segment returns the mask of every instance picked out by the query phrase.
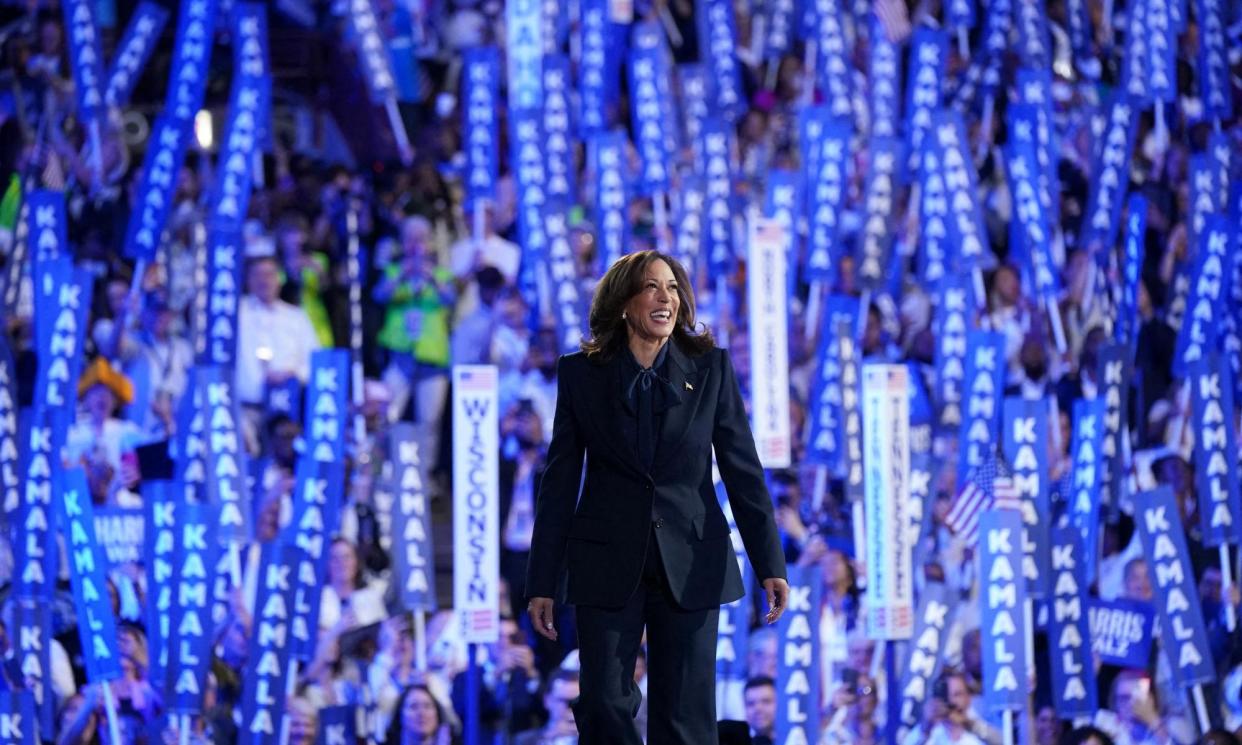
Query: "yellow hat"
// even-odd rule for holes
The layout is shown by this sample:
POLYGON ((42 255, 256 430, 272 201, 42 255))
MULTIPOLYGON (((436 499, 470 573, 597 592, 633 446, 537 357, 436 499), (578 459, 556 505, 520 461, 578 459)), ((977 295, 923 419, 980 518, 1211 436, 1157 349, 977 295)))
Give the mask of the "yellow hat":
POLYGON ((126 406, 133 401, 133 384, 124 374, 112 367, 106 358, 99 356, 86 369, 79 382, 78 391, 79 397, 95 385, 102 385, 111 390, 121 404, 126 406))

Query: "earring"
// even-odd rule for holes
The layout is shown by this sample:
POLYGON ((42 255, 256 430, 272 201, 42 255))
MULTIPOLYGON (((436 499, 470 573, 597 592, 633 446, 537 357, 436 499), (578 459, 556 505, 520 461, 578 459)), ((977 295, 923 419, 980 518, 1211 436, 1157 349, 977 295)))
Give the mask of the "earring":
POLYGON ((623 311, 621 318, 624 320, 627 319, 627 315, 626 311, 623 311))

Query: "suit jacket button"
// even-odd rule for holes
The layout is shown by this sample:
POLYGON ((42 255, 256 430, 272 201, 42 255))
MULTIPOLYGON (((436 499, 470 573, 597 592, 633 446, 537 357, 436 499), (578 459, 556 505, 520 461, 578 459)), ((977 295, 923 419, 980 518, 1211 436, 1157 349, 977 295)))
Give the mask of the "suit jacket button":
POLYGON ((657 519, 654 523, 654 527, 658 529, 658 528, 662 528, 663 524, 663 523, 662 519, 657 519))

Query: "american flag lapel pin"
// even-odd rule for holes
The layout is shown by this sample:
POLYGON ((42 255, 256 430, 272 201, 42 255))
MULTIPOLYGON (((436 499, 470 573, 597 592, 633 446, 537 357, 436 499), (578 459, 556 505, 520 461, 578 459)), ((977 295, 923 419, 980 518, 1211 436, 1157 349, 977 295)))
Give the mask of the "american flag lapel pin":
POLYGON ((688 381, 684 383, 685 389, 689 391, 693 391, 694 389, 692 385, 691 385, 688 381))

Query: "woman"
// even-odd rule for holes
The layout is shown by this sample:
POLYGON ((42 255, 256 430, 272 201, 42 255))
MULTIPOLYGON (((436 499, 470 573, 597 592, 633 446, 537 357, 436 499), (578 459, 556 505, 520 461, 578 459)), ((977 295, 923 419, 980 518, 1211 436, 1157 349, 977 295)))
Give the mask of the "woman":
POLYGON ((342 537, 338 537, 330 544, 328 560, 328 582, 322 593, 319 629, 328 629, 339 626, 342 633, 352 628, 374 624, 388 616, 384 606, 384 585, 383 581, 364 582, 362 566, 356 546, 350 541, 342 537))
POLYGON ((450 742, 445 720, 444 710, 426 685, 415 684, 406 688, 399 701, 396 714, 393 718, 387 732, 386 745, 437 745, 450 742))
POLYGON ((772 507, 732 364, 707 331, 695 332, 695 303, 686 271, 671 256, 642 250, 614 262, 597 288, 589 316, 591 337, 579 352, 559 359, 558 393, 552 438, 538 497, 526 586, 531 620, 538 633, 555 641, 554 602, 564 558, 568 557, 567 603, 575 605, 581 665, 581 694, 573 708, 582 743, 636 745, 642 741, 632 719, 642 699, 632 676, 644 626, 647 630, 649 742, 702 745, 716 742, 715 653, 719 605, 740 598, 745 592, 727 524, 715 495, 711 474, 712 447, 748 555, 768 597, 768 624, 780 617, 788 594, 783 553, 772 507), (588 464, 579 499, 584 454, 588 464))

